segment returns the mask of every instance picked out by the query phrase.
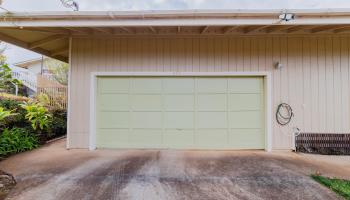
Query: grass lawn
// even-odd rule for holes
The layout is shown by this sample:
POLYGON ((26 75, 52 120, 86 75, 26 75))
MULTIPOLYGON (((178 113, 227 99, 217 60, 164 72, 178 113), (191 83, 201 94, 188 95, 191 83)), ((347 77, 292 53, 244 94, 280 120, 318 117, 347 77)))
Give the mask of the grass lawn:
POLYGON ((311 175, 312 178, 316 181, 320 183, 329 188, 338 194, 342 196, 346 199, 350 200, 350 180, 335 179, 335 178, 333 179, 321 176, 315 175, 311 175))

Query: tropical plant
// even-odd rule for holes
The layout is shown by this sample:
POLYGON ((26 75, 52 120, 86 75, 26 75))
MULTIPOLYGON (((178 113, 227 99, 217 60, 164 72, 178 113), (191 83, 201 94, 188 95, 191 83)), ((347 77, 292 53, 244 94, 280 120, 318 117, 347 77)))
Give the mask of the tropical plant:
POLYGON ((14 114, 7 117, 1 122, 0 123, 1 124, 0 129, 3 127, 10 129, 14 127, 21 128, 27 128, 28 130, 32 130, 31 123, 27 120, 25 118, 26 111, 20 106, 24 101, 30 101, 28 100, 23 98, 19 98, 18 100, 11 95, 9 99, 7 96, 2 96, 0 93, 0 107, 2 107, 6 110, 10 110, 15 113, 14 114))
POLYGON ((48 128, 52 116, 48 112, 47 108, 46 108, 42 105, 40 103, 32 102, 26 102, 22 104, 21 103, 21 107, 26 110, 26 112, 25 119, 29 120, 31 123, 32 128, 35 130, 39 129, 42 130, 45 128, 48 128))
POLYGON ((0 156, 7 156, 11 154, 22 152, 34 149, 34 148, 38 147, 38 140, 36 136, 29 133, 29 131, 25 129, 21 128, 15 128, 11 129, 5 129, 0 136, 0 156))
POLYGON ((16 114, 11 112, 14 112, 10 110, 6 110, 2 107, 0 107, 0 122, 1 122, 6 118, 10 116, 11 116, 16 114))
POLYGON ((50 103, 50 99, 48 95, 44 93, 39 93, 39 94, 35 96, 35 98, 39 104, 43 105, 44 106, 48 106, 50 103))

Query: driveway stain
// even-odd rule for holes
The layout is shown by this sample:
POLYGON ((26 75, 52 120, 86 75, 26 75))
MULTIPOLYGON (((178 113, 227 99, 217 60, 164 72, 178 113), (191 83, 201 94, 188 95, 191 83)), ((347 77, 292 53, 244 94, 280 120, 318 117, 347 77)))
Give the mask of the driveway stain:
POLYGON ((133 155, 129 157, 125 158, 119 159, 110 163, 106 163, 102 166, 96 169, 86 176, 75 180, 76 183, 75 186, 64 191, 64 194, 57 196, 57 199, 73 200, 80 199, 124 199, 120 195, 121 190, 128 184, 130 180, 134 179, 138 170, 148 162, 152 160, 154 153, 142 153, 138 155, 133 155), (93 193, 90 191, 94 191, 93 193))
POLYGON ((72 160, 62 163, 57 163, 51 160, 48 161, 49 165, 44 163, 40 163, 36 166, 30 166, 37 169, 34 171, 29 170, 24 173, 21 173, 15 176, 16 180, 17 180, 17 184, 15 188, 11 193, 8 199, 12 199, 12 197, 20 196, 21 194, 31 190, 36 187, 47 184, 51 180, 55 178, 80 165, 82 165, 89 161, 93 157, 87 156, 83 156, 80 158, 72 160), (52 167, 53 164, 56 164, 56 167, 52 167))
POLYGON ((271 154, 261 151, 179 151, 163 150, 159 151, 151 150, 99 150, 95 151, 77 150, 66 151, 63 146, 46 147, 41 151, 36 151, 13 157, 0 163, 0 167, 14 174, 17 178, 18 184, 7 199, 24 200, 47 200, 106 199, 137 200, 141 199, 148 200, 207 200, 216 199, 220 200, 251 199, 255 200, 276 199, 339 199, 339 197, 331 191, 310 179, 309 175, 315 168, 329 174, 335 174, 340 173, 335 166, 331 167, 333 162, 326 162, 327 167, 322 168, 322 163, 310 160, 310 157, 306 160, 300 155, 290 153, 286 154, 271 154))

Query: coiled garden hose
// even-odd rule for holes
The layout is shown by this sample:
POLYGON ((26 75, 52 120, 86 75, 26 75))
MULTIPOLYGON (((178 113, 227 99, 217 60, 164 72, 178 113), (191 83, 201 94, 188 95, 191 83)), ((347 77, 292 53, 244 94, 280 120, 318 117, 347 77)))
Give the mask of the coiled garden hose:
POLYGON ((294 115, 293 111, 290 105, 286 103, 282 103, 278 105, 276 113, 276 119, 279 125, 284 126, 290 123, 291 120, 294 115))

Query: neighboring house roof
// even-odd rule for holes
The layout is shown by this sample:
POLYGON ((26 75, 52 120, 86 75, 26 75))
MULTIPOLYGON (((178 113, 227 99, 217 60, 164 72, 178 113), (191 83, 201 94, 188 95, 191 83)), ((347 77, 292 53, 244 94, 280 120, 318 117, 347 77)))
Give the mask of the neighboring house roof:
POLYGON ((264 34, 335 34, 350 33, 350 9, 319 9, 297 10, 191 10, 169 11, 142 11, 74 12, 32 12, 4 13, 0 15, 3 19, 0 23, 0 40, 2 40, 62 61, 68 62, 69 56, 69 38, 74 37, 129 36, 134 36, 175 35, 179 36, 190 35, 241 35, 264 34), (295 14, 295 20, 285 21, 278 18, 283 13, 291 13, 295 14))
MULTIPOLYGON (((16 63, 12 64, 15 66, 23 68, 28 69, 28 67, 34 65, 38 63, 41 63, 43 59, 41 58, 34 58, 36 59, 32 59, 23 61, 16 63)), ((46 60, 49 58, 44 58, 44 60, 46 60)))

